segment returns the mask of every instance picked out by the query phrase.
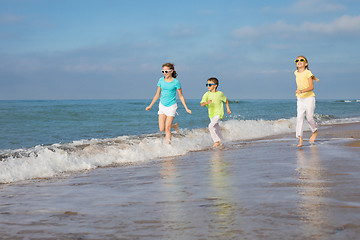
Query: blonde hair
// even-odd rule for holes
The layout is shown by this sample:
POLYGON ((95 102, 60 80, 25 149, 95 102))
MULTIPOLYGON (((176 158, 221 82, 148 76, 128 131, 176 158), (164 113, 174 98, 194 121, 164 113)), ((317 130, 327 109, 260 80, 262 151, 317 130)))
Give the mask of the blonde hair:
MULTIPOLYGON (((300 58, 304 58, 307 64, 307 66, 305 66, 305 69, 309 70, 309 63, 306 57, 301 55, 297 57, 297 59, 300 58)), ((320 80, 313 75, 311 76, 313 80, 318 81, 316 82, 320 81, 320 80)))

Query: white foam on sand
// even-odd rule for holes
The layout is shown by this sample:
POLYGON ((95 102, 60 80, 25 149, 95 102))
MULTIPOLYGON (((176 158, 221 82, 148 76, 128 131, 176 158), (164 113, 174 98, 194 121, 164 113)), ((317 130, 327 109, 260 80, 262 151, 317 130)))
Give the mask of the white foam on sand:
MULTIPOLYGON (((48 146, 37 146, 33 148, 25 149, 9 150, 1 152, 0 171, 0 183, 7 183, 36 178, 48 178, 75 171, 89 170, 94 168, 108 166, 114 164, 139 164, 166 157, 185 155, 190 152, 208 149, 213 143, 207 128, 190 130, 182 129, 182 134, 174 134, 171 145, 165 144, 163 134, 160 133, 137 136, 121 136, 117 138, 107 139, 97 139, 77 141, 65 144, 55 144, 48 146)), ((233 120, 225 121, 220 124, 225 142, 230 142, 248 140, 294 132, 295 130, 295 117, 290 119, 282 119, 274 121, 256 120, 233 120)))

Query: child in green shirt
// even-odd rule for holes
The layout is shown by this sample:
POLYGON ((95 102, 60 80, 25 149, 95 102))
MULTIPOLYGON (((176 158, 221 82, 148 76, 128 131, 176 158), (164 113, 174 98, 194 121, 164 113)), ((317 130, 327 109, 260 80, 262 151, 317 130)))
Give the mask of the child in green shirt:
POLYGON ((216 91, 219 83, 218 79, 213 77, 208 79, 206 85, 209 91, 204 94, 200 103, 202 107, 203 106, 207 106, 210 120, 209 129, 212 138, 214 142, 213 148, 217 147, 221 145, 222 137, 220 130, 219 123, 223 117, 224 113, 223 102, 225 102, 227 109, 227 113, 231 115, 231 110, 230 110, 228 101, 225 95, 220 91, 216 91))

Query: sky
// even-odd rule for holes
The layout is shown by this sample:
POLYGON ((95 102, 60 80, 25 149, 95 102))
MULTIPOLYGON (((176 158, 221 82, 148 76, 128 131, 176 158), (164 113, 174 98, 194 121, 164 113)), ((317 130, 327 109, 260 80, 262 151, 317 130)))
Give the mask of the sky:
POLYGON ((315 83, 315 94, 318 99, 360 99, 360 0, 274 0, 270 1, 218 0, 184 0, 178 1, 142 0, 0 0, 0 100, 106 99, 151 99, 155 94, 163 63, 170 62, 174 63, 185 99, 200 99, 207 90, 205 84, 209 77, 219 78, 219 89, 230 99, 294 99, 296 87, 294 72, 296 68, 294 61, 298 55, 304 55, 309 61, 310 70, 321 81, 315 83))

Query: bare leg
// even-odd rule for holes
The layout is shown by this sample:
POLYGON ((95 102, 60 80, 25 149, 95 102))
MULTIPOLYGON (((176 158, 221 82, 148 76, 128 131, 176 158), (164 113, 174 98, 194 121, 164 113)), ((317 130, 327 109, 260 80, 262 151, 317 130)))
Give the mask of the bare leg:
POLYGON ((172 123, 174 119, 175 118, 171 116, 167 116, 166 119, 165 125, 166 141, 169 144, 171 144, 171 131, 172 123))
POLYGON ((316 131, 312 133, 312 135, 309 140, 310 143, 313 144, 314 144, 316 138, 318 134, 318 133, 317 129, 316 131))
POLYGON ((164 115, 166 114, 162 114, 160 115, 159 116, 159 129, 162 133, 164 130, 166 134, 166 142, 170 144, 171 142, 171 130, 172 128, 176 130, 177 133, 179 133, 178 127, 178 123, 172 124, 174 117, 168 116, 164 115))
POLYGON ((297 147, 302 147, 303 145, 303 138, 299 136, 299 145, 298 143, 297 147))
POLYGON ((180 124, 176 123, 174 124, 172 124, 172 129, 174 129, 179 135, 178 125, 180 124))
POLYGON ((160 114, 159 117, 159 129, 161 132, 165 131, 166 115, 164 114, 160 114))

